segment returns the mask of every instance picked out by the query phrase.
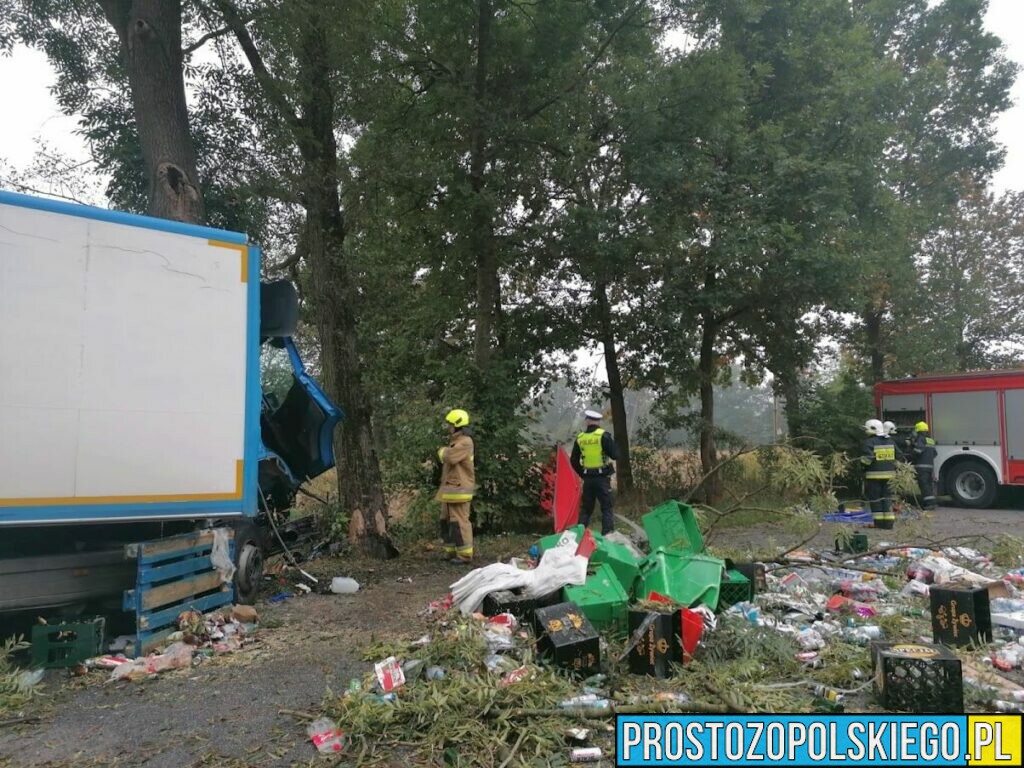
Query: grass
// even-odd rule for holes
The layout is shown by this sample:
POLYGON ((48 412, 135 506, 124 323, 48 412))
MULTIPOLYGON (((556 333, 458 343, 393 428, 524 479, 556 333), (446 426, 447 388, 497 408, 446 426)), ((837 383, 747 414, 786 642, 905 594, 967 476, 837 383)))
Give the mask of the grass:
POLYGON ((0 650, 0 719, 11 717, 21 710, 33 695, 34 689, 26 686, 24 682, 23 671, 18 669, 13 662, 13 655, 27 648, 28 644, 19 639, 12 638, 5 641, 3 646, 0 650))
POLYGON ((409 643, 391 642, 367 649, 366 658, 380 659, 380 654, 395 653, 424 660, 426 666, 439 665, 447 671, 444 680, 410 682, 401 691, 394 705, 363 694, 329 696, 325 709, 351 740, 348 758, 358 765, 388 764, 398 754, 406 755, 410 764, 436 764, 441 762, 458 766, 496 766, 508 759, 508 765, 559 764, 551 758, 565 752, 563 730, 569 724, 563 717, 535 717, 523 721, 512 714, 521 709, 549 709, 578 690, 568 679, 554 671, 533 665, 531 649, 526 648, 522 662, 530 667, 532 676, 506 688, 499 685, 500 676, 488 673, 484 661, 488 653, 481 626, 476 621, 451 618, 447 627, 438 626, 429 645, 413 649, 409 643))

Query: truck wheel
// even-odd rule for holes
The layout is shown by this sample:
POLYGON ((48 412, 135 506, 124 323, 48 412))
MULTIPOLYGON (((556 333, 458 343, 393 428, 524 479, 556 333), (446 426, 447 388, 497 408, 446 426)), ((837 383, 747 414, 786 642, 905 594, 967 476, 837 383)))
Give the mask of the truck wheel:
POLYGON ((248 526, 241 526, 236 531, 236 568, 235 581, 236 603, 250 604, 257 596, 263 575, 264 563, 263 552, 259 538, 256 534, 255 530, 248 526))
POLYGON ((960 506, 972 508, 988 508, 994 503, 998 490, 995 476, 990 467, 980 461, 974 460, 967 460, 958 463, 951 469, 947 479, 947 487, 955 502, 960 506))

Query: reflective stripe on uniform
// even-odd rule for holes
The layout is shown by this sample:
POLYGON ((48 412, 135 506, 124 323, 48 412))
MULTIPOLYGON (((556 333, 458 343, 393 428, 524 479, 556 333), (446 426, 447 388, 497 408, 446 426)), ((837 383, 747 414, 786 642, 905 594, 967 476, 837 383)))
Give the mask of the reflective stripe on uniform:
POLYGON ((460 503, 472 501, 473 497, 473 493, 448 493, 442 492, 439 499, 443 502, 452 503, 460 503))
POLYGON ((933 469, 935 465, 926 465, 925 465, 918 464, 913 466, 918 469, 933 469))
POLYGON ((865 475, 865 479, 870 480, 890 480, 894 478, 894 472, 867 472, 865 475))

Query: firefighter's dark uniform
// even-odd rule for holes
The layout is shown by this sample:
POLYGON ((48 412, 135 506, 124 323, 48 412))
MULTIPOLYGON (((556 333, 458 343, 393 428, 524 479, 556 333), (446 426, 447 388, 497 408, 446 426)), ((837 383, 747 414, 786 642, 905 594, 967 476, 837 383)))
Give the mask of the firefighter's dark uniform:
POLYGON ((872 436, 865 441, 861 461, 865 468, 865 492, 872 512, 875 527, 881 529, 892 529, 895 523, 895 515, 892 511, 890 481, 895 477, 896 461, 904 457, 892 439, 886 436, 872 436))
POLYGON ((935 440, 931 438, 927 431, 920 431, 915 434, 910 448, 911 456, 917 476, 918 485, 920 490, 922 507, 926 510, 934 510, 937 506, 934 478, 934 465, 937 454, 935 440))
POLYGON ((618 451, 612 435, 597 425, 590 424, 585 431, 579 434, 573 448, 570 459, 572 466, 583 480, 582 489, 582 501, 579 522, 585 526, 589 525, 595 502, 599 502, 602 514, 602 534, 613 533, 614 527, 613 503, 610 479, 614 471, 613 461, 618 460, 618 451))

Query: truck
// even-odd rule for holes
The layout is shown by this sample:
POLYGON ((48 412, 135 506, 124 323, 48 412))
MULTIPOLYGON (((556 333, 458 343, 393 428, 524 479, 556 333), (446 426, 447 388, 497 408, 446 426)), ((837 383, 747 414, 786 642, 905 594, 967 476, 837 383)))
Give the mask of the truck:
POLYGON ((974 508, 985 508, 994 505, 1000 486, 1024 486, 1024 370, 921 375, 907 379, 879 382, 875 387, 875 404, 880 417, 895 422, 901 435, 909 436, 917 422, 928 422, 937 450, 935 472, 940 492, 947 494, 959 505, 974 508))
POLYGON ((251 598, 261 578, 263 557, 272 538, 269 526, 285 519, 301 486, 334 466, 333 431, 344 416, 306 369, 294 339, 299 313, 297 290, 287 281, 261 282, 261 250, 244 234, 0 190, 0 526, 0 612, 79 605, 114 595, 131 585, 134 570, 125 560, 125 545, 206 528, 229 526, 234 529, 235 593, 243 601, 251 598), (276 369, 273 382, 261 373, 276 369))

